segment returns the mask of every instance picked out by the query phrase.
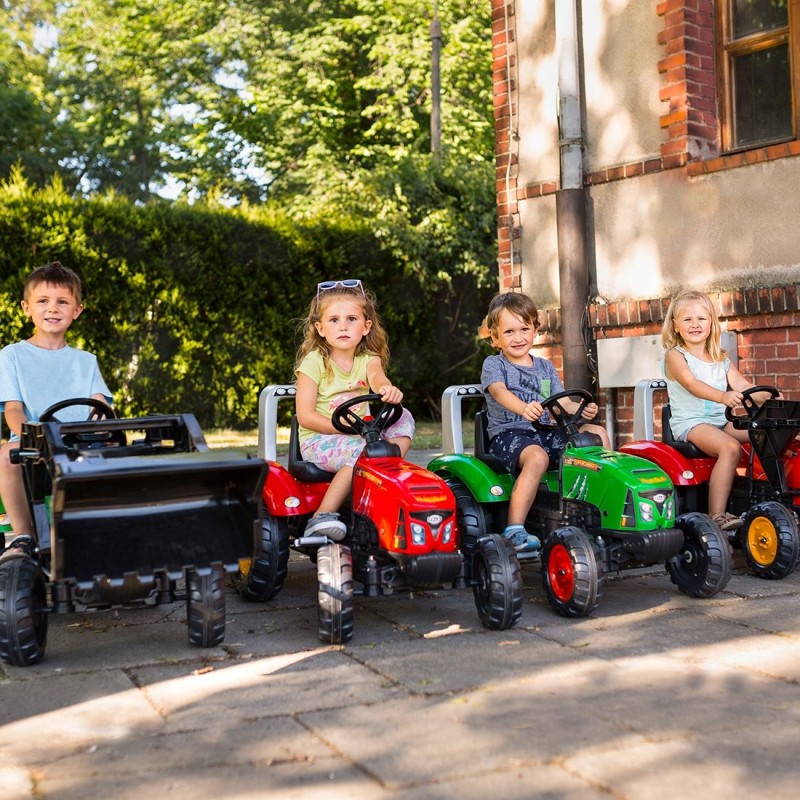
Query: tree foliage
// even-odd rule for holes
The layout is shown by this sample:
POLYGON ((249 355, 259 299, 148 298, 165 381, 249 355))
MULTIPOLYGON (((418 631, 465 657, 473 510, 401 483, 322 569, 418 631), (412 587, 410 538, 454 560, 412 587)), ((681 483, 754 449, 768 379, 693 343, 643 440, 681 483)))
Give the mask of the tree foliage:
POLYGON ((432 5, 428 0, 225 0, 0 0, 0 112, 0 179, 5 178, 1 281, 19 282, 21 271, 56 255, 84 273, 91 296, 116 298, 97 318, 87 315, 82 334, 95 349, 107 347, 123 403, 153 410, 166 384, 175 389, 170 408, 190 397, 208 419, 251 417, 253 391, 266 380, 288 381, 294 338, 276 324, 263 329, 253 319, 300 317, 316 278, 359 276, 374 285, 392 336, 392 352, 418 412, 437 409, 443 381, 455 380, 479 355, 476 332, 493 287, 496 262, 490 6, 465 0, 439 0, 441 24, 442 154, 437 160, 430 155, 430 29, 432 5), (193 327, 198 319, 209 328, 201 337, 193 327))

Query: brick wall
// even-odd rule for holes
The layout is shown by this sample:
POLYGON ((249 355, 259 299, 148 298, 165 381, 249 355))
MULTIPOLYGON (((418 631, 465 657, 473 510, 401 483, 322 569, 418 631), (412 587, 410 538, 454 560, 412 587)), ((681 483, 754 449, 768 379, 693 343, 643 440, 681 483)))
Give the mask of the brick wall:
MULTIPOLYGON (((680 170, 689 181, 696 176, 755 163, 800 156, 800 140, 727 155, 720 150, 720 130, 717 115, 714 0, 662 0, 654 5, 655 13, 664 19, 658 39, 663 55, 656 66, 664 79, 658 96, 665 106, 659 121, 665 135, 658 158, 612 165, 586 173, 585 183, 587 187, 669 170, 680 170)), ((521 288, 519 202, 553 194, 561 187, 551 181, 518 186, 515 0, 492 0, 493 54, 499 268, 500 288, 505 290, 521 288)), ((800 306, 796 284, 711 294, 726 330, 736 332, 740 371, 750 380, 777 387, 786 395, 800 398, 800 306)), ((662 297, 589 306, 589 323, 594 339, 659 334, 670 299, 662 297)), ((538 355, 552 360, 563 375, 559 308, 540 310, 541 327, 534 347, 538 355)), ((617 446, 632 440, 633 388, 612 390, 617 446)), ((598 422, 605 423, 605 394, 600 392, 601 415, 598 422)))
POLYGON ((498 241, 498 264, 501 289, 519 289, 521 285, 520 230, 518 199, 518 136, 516 86, 517 56, 515 46, 515 0, 492 0, 492 43, 495 138, 498 241))
MULTIPOLYGON (((709 293, 725 330, 736 333, 740 372, 751 382, 777 387, 786 397, 800 398, 800 286, 789 285, 776 287, 713 293, 709 293)), ((594 339, 659 334, 669 303, 669 297, 646 301, 640 300, 589 306, 589 320, 594 339)), ((552 360, 561 373, 562 365, 559 343, 558 315, 551 309, 541 312, 542 324, 535 345, 536 354, 552 360)), ((614 415, 618 446, 633 439, 633 387, 613 390, 614 415)), ((597 399, 601 407, 600 423, 605 423, 605 393, 601 391, 597 399)))

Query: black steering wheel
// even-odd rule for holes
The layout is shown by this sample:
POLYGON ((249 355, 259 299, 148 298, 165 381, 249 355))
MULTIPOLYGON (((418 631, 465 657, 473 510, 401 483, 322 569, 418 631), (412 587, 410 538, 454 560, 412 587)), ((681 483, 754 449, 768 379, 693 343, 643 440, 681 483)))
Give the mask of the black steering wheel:
POLYGON ((752 396, 759 393, 768 393, 771 398, 778 398, 781 394, 775 387, 765 386, 755 386, 745 390, 742 394, 742 407, 746 413, 746 418, 739 415, 734 415, 734 409, 726 406, 725 411, 725 416, 727 420, 733 423, 735 427, 742 429, 748 428, 750 423, 755 417, 757 413, 766 401, 759 403, 752 399, 752 396))
POLYGON ((572 436, 579 432, 579 427, 582 422, 582 414, 587 405, 593 401, 593 397, 588 391, 581 389, 571 389, 552 395, 545 400, 541 402, 543 409, 549 413, 554 422, 550 423, 543 423, 537 420, 530 423, 537 430, 545 432, 563 430, 567 435, 572 436), (574 413, 570 414, 561 403, 562 399, 575 399, 579 404, 574 413))
POLYGON ((385 403, 379 394, 371 393, 348 399, 336 407, 332 413, 331 422, 334 428, 342 433, 352 435, 361 435, 369 442, 378 440, 382 431, 394 424, 400 419, 403 410, 402 405, 385 403), (365 419, 357 414, 352 409, 356 406, 365 403, 381 403, 376 412, 372 415, 372 419, 365 419))
MULTIPOLYGON (((97 398, 83 397, 62 400, 48 407, 40 416, 40 422, 63 422, 57 418, 56 413, 67 408, 79 406, 84 406, 91 409, 87 419, 91 421, 98 421, 118 418, 114 409, 105 402, 97 398)), ((117 444, 124 447, 127 443, 124 431, 101 430, 89 431, 69 434, 63 438, 66 444, 117 444)))

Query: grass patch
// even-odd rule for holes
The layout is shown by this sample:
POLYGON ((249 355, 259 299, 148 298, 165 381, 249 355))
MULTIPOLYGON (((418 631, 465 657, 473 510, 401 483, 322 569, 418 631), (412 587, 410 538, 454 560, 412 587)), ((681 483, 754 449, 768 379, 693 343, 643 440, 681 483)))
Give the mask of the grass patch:
MULTIPOLYGON (((218 429, 206 433, 206 440, 211 448, 244 450, 249 453, 256 454, 258 442, 258 431, 254 429, 245 431, 237 431, 229 429, 218 429)), ((440 422, 436 421, 417 422, 415 437, 411 445, 413 449, 441 451, 442 443, 442 427, 440 422)), ((288 452, 289 428, 281 426, 277 431, 278 455, 284 455, 288 452)), ((465 447, 471 447, 473 442, 472 419, 464 424, 463 434, 465 447)))

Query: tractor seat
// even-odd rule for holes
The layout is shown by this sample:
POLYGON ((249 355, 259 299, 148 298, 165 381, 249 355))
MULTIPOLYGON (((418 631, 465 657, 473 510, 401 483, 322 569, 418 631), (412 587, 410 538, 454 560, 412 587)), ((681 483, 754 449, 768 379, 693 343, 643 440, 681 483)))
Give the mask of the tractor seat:
POLYGON ((305 483, 329 483, 333 478, 335 473, 330 472, 311 462, 304 461, 301 454, 299 440, 299 427, 296 415, 293 415, 291 422, 288 461, 288 472, 296 479, 305 483))
POLYGON ((711 458, 693 444, 689 442, 683 442, 675 440, 672 431, 670 423, 671 415, 670 403, 666 403, 662 408, 662 441, 672 447, 686 457, 695 459, 702 458, 711 458))
POLYGON ((500 473, 504 473, 508 472, 505 466, 497 459, 489 453, 490 438, 488 432, 487 409, 481 409, 475 414, 474 429, 474 436, 475 442, 474 451, 475 457, 484 463, 496 472, 500 473))

